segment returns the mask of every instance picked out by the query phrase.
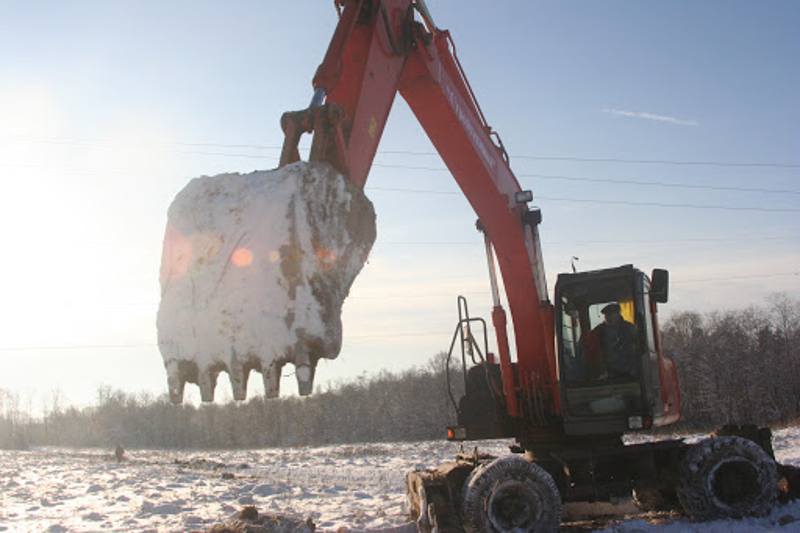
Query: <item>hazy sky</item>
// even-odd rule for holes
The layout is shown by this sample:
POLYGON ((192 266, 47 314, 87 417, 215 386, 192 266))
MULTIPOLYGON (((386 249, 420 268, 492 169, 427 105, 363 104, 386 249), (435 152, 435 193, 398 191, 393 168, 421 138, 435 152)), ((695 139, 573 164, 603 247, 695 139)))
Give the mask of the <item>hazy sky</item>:
MULTIPOLYGON (((36 409, 56 389, 66 402, 89 403, 101 383, 131 391, 166 392, 166 378, 154 338, 160 252, 167 207, 178 190, 194 175, 274 168, 282 138, 278 122, 282 111, 305 107, 311 95, 310 81, 338 20, 330 1, 33 2, 28 0, 0 2, 0 219, 3 241, 0 359, 0 387, 18 393, 36 409)), ((583 270, 632 263, 643 269, 666 267, 672 272, 672 301, 661 311, 737 308, 760 303, 775 290, 800 296, 800 24, 798 2, 475 2, 428 0, 438 26, 452 30, 461 60, 490 123, 500 132, 522 185, 532 189, 543 214, 544 255, 551 288, 556 273, 568 270, 571 255, 583 270), (677 162, 760 163, 764 165, 681 164, 677 162), (580 161, 576 159, 623 159, 629 162, 580 161)), ((421 152, 408 155, 379 153, 367 186, 378 213, 378 241, 344 308, 345 345, 338 360, 320 364, 317 384, 421 364, 448 344, 456 318, 455 295, 468 294, 473 312, 488 315, 490 301, 481 238, 474 229, 474 215, 461 195, 380 191, 387 187, 455 192, 456 185, 446 172, 397 167, 443 167, 403 100, 396 100, 380 149, 421 152)), ((292 378, 286 378, 283 391, 296 391, 292 378)), ((217 389, 223 398, 230 389, 226 382, 217 389)), ((251 393, 260 387, 260 379, 251 379, 251 393)))

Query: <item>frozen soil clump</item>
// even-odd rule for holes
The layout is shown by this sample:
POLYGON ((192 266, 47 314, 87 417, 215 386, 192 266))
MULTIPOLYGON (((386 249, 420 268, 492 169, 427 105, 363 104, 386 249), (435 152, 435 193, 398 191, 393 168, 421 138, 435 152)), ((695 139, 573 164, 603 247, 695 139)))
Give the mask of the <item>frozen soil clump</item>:
POLYGON ((261 371, 267 397, 277 396, 281 369, 287 362, 294 365, 300 394, 311 393, 317 360, 337 357, 342 345, 341 308, 352 284, 365 262, 376 236, 374 208, 363 192, 327 164, 299 162, 278 169, 247 174, 227 174, 193 179, 179 192, 169 208, 160 270, 161 300, 157 318, 159 347, 167 370, 171 401, 181 402, 185 382, 198 383, 203 401, 212 401, 218 373, 228 372, 235 400, 245 400, 249 371, 261 371))
POLYGON ((255 506, 247 506, 242 509, 234 519, 224 524, 217 524, 208 529, 206 533, 312 533, 316 532, 316 526, 310 518, 303 520, 272 514, 259 514, 255 506))

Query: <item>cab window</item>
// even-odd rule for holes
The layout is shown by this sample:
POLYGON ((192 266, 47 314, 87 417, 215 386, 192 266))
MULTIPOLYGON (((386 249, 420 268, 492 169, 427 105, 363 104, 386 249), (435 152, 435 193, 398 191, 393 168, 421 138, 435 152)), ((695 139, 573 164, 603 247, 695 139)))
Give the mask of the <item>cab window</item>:
POLYGON ((595 280, 589 283, 565 287, 559 294, 560 312, 560 360, 563 379, 567 388, 567 401, 571 414, 579 416, 586 416, 627 412, 640 404, 641 391, 639 383, 641 352, 640 334, 636 324, 643 320, 637 320, 633 284, 630 278, 595 280))

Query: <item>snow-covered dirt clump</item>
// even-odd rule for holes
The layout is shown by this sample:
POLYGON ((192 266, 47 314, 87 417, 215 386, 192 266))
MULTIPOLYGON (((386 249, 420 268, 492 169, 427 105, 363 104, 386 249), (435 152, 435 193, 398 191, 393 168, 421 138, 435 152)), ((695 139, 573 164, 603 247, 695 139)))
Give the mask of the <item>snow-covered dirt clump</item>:
POLYGON ((218 373, 225 371, 229 374, 235 400, 245 400, 249 371, 261 371, 267 396, 277 396, 281 367, 287 363, 294 364, 300 394, 311 393, 316 363, 321 358, 336 358, 342 346, 341 308, 352 284, 364 264, 375 238, 375 216, 372 204, 361 191, 326 163, 299 162, 270 171, 259 171, 248 174, 227 174, 193 179, 178 194, 169 208, 160 275, 161 299, 157 320, 158 342, 167 372, 171 400, 181 402, 185 382, 198 383, 203 401, 212 401, 218 373))

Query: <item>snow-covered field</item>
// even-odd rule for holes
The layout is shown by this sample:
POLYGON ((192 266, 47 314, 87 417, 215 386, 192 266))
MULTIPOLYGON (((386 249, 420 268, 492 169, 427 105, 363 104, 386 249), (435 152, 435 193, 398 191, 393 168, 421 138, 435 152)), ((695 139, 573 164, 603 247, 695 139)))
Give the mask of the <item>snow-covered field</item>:
MULTIPOLYGON (((319 529, 329 531, 344 527, 350 530, 394 528, 408 522, 405 512, 404 473, 413 469, 432 466, 451 458, 458 448, 455 444, 435 441, 418 443, 345 445, 314 448, 270 449, 239 451, 185 451, 135 450, 127 452, 127 460, 118 464, 109 452, 86 449, 41 448, 30 451, 0 451, 0 531, 175 531, 198 530, 226 519, 246 505, 255 505, 259 511, 313 519, 319 529)), ((734 531, 800 531, 800 520, 787 523, 790 518, 800 518, 800 501, 776 508, 770 516, 759 520, 693 523, 677 517, 659 517, 624 514, 600 520, 574 522, 570 530, 589 530, 593 524, 611 531, 727 532, 734 531)), ((775 450, 779 461, 800 466, 800 427, 775 431, 775 450)), ((507 453, 507 442, 483 442, 480 450, 498 454, 507 453)), ((631 512, 630 504, 617 507, 619 513, 631 512)))

